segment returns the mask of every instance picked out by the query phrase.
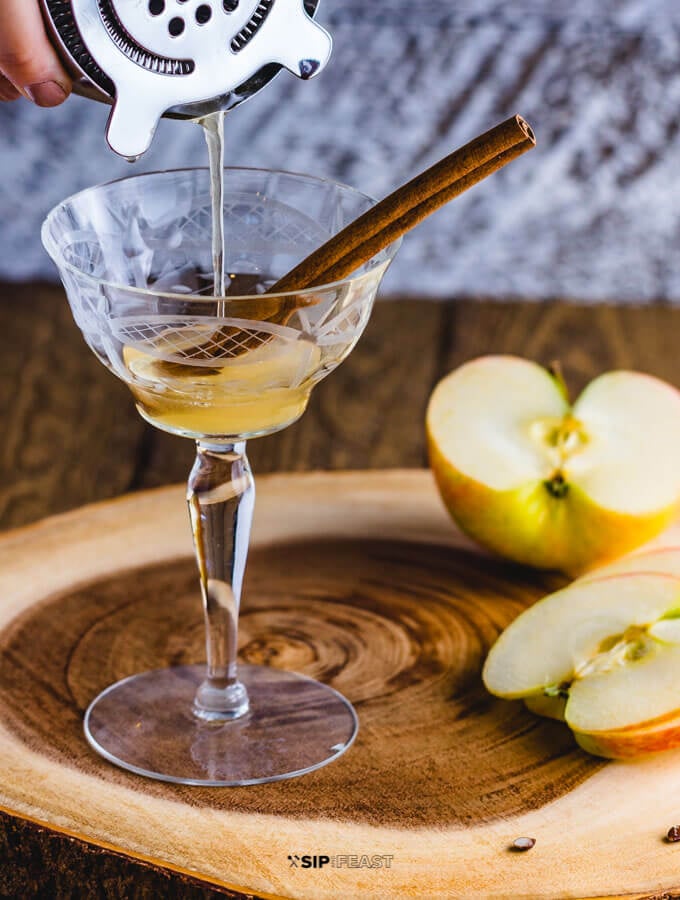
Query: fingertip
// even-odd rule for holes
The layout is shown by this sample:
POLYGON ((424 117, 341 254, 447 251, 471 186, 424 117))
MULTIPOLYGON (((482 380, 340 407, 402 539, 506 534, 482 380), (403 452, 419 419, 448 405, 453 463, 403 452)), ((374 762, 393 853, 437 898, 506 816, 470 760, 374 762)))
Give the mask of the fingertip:
POLYGON ((21 95, 20 91, 9 81, 7 79, 0 75, 0 102, 9 102, 18 99, 21 95))
POLYGON ((70 85, 67 89, 59 82, 52 80, 30 85, 24 88, 24 92, 28 99, 40 107, 45 108, 50 108, 55 107, 63 103, 68 97, 70 93, 70 85))
POLYGON ((58 54, 48 36, 38 2, 34 0, 0 0, 0 75, 16 87, 20 94, 42 107, 57 106, 64 102, 70 93, 71 81, 58 54))

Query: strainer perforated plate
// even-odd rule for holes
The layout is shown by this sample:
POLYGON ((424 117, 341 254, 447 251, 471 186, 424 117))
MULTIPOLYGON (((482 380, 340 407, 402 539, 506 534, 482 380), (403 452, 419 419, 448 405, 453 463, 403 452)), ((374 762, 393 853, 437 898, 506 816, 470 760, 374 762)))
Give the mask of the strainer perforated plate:
POLYGON ((230 107, 260 89, 282 66, 303 79, 311 77, 325 65, 331 53, 331 38, 310 16, 319 0, 122 0, 42 0, 51 28, 71 60, 101 91, 113 99, 114 106, 107 130, 107 141, 118 154, 135 159, 148 150, 159 119, 164 113, 194 117, 230 107))

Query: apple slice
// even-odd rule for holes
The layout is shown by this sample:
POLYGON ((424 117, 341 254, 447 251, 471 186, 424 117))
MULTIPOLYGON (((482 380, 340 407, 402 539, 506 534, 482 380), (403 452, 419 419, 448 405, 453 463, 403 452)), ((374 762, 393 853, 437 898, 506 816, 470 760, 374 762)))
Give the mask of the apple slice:
POLYGON ((608 575, 640 572, 664 574, 680 577, 680 547, 663 547, 629 555, 604 566, 595 569, 582 576, 582 580, 590 580, 608 575))
POLYGON ((439 382, 430 400, 426 421, 431 467, 444 502, 461 528, 477 541, 501 555, 529 565, 578 572, 625 554, 658 534, 673 518, 680 504, 680 392, 660 380, 633 372, 614 372, 598 377, 571 407, 562 381, 535 363, 509 356, 488 356, 466 364, 439 382))
POLYGON ((584 748, 601 755, 630 756, 680 744, 680 578, 659 574, 631 573, 580 581, 547 597, 525 611, 504 631, 490 651, 483 670, 483 680, 489 692, 505 698, 524 698, 533 711, 564 719, 584 748))
MULTIPOLYGON (((613 639, 624 634, 631 626, 647 627, 680 607, 680 579, 658 574, 627 574, 577 582, 544 598, 520 614, 501 634, 488 655, 481 675, 489 692, 508 698, 520 698, 558 690, 562 684, 570 685, 577 671, 581 670, 613 639)), ((650 714, 628 725, 656 717, 650 714)), ((675 699, 680 710, 680 691, 675 699)))

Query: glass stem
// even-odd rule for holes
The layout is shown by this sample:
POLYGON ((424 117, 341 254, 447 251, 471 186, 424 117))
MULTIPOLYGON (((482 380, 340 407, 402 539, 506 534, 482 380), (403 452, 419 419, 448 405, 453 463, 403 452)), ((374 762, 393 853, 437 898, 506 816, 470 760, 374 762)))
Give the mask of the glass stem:
POLYGON ((245 688, 237 678, 237 643, 240 596, 246 561, 255 495, 254 482, 243 442, 227 445, 216 445, 198 441, 195 462, 188 480, 187 497, 202 593, 206 626, 207 670, 206 679, 198 688, 194 702, 194 713, 199 717, 210 721, 232 719, 244 715, 248 709, 248 696, 245 688))

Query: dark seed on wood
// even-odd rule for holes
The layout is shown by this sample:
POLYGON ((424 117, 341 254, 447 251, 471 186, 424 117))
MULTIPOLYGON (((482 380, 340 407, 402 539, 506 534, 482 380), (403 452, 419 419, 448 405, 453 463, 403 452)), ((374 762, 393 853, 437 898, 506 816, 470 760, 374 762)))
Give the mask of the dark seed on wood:
POLYGON ((513 842, 512 846, 513 850, 522 852, 527 851, 534 847, 536 842, 534 838, 528 837, 517 837, 513 842))

